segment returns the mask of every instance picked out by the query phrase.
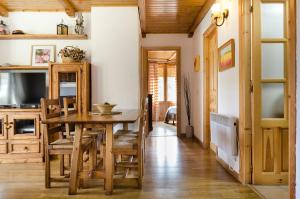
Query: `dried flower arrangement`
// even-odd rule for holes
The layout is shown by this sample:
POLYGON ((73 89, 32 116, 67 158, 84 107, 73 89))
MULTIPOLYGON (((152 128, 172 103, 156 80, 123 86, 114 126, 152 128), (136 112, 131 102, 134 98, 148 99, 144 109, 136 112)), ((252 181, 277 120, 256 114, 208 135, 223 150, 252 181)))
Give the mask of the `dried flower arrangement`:
POLYGON ((67 46, 60 50, 58 55, 60 55, 64 63, 73 62, 78 62, 82 61, 85 57, 85 52, 82 50, 76 47, 71 46, 67 46))

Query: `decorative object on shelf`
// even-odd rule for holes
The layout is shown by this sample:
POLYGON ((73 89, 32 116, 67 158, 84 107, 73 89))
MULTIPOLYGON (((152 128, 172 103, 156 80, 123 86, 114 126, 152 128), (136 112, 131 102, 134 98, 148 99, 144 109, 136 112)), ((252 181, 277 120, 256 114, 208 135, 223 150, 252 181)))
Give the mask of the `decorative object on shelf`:
POLYGON ((55 60, 55 56, 56 54, 55 49, 56 49, 55 45, 34 45, 32 46, 31 61, 31 65, 34 66, 48 66, 48 62, 54 62, 55 60))
POLYGON ((6 24, 5 24, 3 20, 1 20, 0 23, 0 35, 5 35, 9 34, 8 28, 6 24))
POLYGON ((191 95, 190 86, 190 82, 187 76, 185 76, 184 79, 184 93, 185 105, 188 122, 188 125, 186 127, 186 137, 188 138, 192 138, 194 133, 194 129, 192 125, 191 124, 191 95))
POLYGON ((200 55, 198 55, 195 57, 194 64, 194 70, 195 72, 199 72, 200 70, 200 55))
POLYGON ((12 33, 14 35, 21 35, 26 34, 21 30, 13 30, 12 33))
POLYGON ((67 46, 60 50, 58 55, 60 55, 62 59, 63 64, 64 63, 81 62, 85 57, 85 52, 82 50, 76 47, 71 46, 67 46))
POLYGON ((219 71, 223 71, 230 68, 235 66, 235 44, 234 39, 232 39, 230 40, 224 44, 219 48, 219 71))
POLYGON ((212 10, 212 14, 211 16, 213 23, 215 23, 219 27, 223 25, 225 21, 225 19, 227 19, 229 15, 228 2, 224 2, 222 6, 221 3, 214 3, 211 10, 212 10))
POLYGON ((94 104, 94 105, 98 110, 101 114, 110 114, 112 113, 112 109, 117 105, 115 104, 111 104, 107 102, 103 103, 105 104, 94 104))
POLYGON ((9 63, 3 63, 5 64, 1 64, 0 67, 6 67, 13 66, 9 63))
POLYGON ((61 23, 57 25, 57 35, 68 35, 68 26, 64 24, 63 18, 61 22, 61 23))
POLYGON ((84 28, 83 24, 84 20, 82 14, 82 13, 78 13, 77 16, 75 29, 75 33, 79 35, 84 35, 84 28))

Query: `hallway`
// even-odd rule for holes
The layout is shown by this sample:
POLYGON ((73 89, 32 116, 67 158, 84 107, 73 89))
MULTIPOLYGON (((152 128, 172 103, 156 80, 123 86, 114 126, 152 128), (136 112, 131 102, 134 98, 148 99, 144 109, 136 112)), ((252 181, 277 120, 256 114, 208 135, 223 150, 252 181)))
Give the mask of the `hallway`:
MULTIPOLYGON (((137 198, 150 199, 155 199, 159 198, 168 199, 180 198, 215 199, 260 199, 251 189, 236 182, 216 161, 214 155, 210 152, 202 149, 199 144, 195 141, 183 138, 179 139, 175 136, 154 136, 150 135, 147 139, 146 154, 146 165, 143 189, 141 190, 124 186, 117 186, 112 196, 105 196, 103 188, 99 186, 102 181, 91 181, 85 184, 92 188, 80 189, 78 195, 68 197, 66 185, 48 189, 44 189, 44 170, 42 164, 0 164, 0 199, 7 199, 34 198, 109 198, 127 198, 133 199, 137 198), (35 189, 31 189, 34 185, 35 189)), ((173 132, 167 132, 168 135, 173 132)), ((56 172, 59 169, 55 168, 56 172)))

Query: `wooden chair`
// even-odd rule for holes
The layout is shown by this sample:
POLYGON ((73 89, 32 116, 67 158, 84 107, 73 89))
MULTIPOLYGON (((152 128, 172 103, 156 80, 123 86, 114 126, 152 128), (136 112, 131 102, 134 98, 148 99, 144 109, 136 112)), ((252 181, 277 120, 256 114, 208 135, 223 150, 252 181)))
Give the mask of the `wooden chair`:
MULTIPOLYGON (((60 178, 55 178, 51 177, 51 170, 50 157, 54 155, 64 156, 65 155, 71 155, 73 150, 73 141, 69 138, 63 138, 64 125, 56 125, 44 124, 44 135, 45 157, 45 188, 51 188, 51 182, 69 182, 69 178, 65 176, 60 178)), ((42 98, 41 101, 42 119, 44 120, 61 116, 61 110, 60 103, 58 99, 52 100, 42 98)), ((91 147, 92 139, 84 138, 82 145, 82 153, 90 149, 91 147)))
POLYGON ((143 171, 144 157, 144 142, 145 132, 144 134, 145 120, 144 113, 142 112, 140 117, 139 120, 139 130, 136 132, 131 132, 124 136, 117 136, 115 140, 114 139, 113 147, 112 151, 114 155, 118 156, 119 155, 124 156, 122 155, 129 157, 124 162, 122 157, 120 162, 115 162, 116 168, 120 167, 125 169, 124 175, 123 175, 121 180, 128 178, 137 180, 138 187, 141 188, 142 186, 143 171), (129 174, 130 172, 130 176, 125 176, 129 174))

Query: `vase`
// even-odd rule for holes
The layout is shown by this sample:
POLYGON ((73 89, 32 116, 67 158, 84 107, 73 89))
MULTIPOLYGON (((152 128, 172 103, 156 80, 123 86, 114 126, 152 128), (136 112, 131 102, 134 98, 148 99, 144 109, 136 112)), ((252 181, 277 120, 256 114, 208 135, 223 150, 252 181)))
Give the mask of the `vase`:
POLYGON ((62 56, 61 59, 62 57, 62 62, 65 63, 71 63, 75 62, 73 58, 69 57, 66 57, 62 56))
POLYGON ((194 134, 194 130, 193 126, 189 125, 187 125, 186 128, 186 137, 189 138, 193 138, 194 134))

